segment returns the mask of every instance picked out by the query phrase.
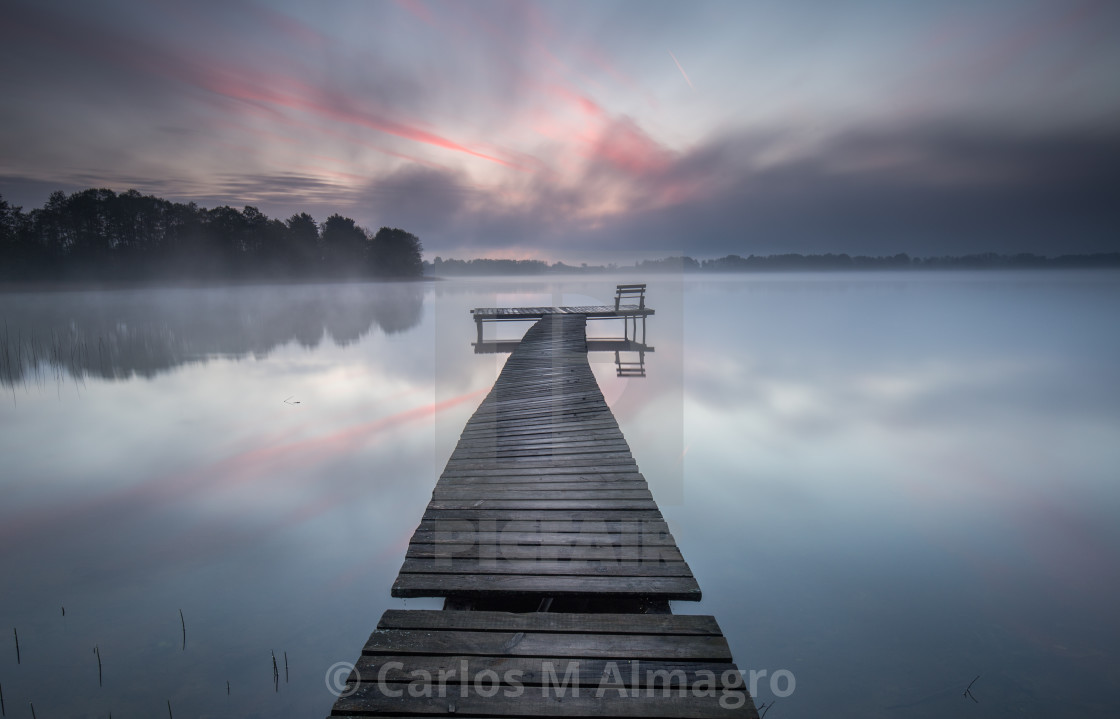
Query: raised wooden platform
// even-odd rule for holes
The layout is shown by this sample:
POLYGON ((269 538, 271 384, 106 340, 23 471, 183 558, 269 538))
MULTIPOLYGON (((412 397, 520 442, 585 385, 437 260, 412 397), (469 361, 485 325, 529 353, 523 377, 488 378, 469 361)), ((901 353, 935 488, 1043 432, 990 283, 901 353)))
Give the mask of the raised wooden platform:
POLYGON ((334 714, 393 716, 548 717, 758 717, 714 617, 681 615, 512 613, 483 611, 424 611, 387 610, 367 643, 343 693, 335 705, 334 714))
POLYGON ((701 592, 671 535, 588 364, 583 315, 548 315, 531 328, 508 359, 494 386, 466 425, 408 548, 407 558, 391 592, 397 597, 529 595, 551 597, 596 595, 660 600, 700 598, 701 592))

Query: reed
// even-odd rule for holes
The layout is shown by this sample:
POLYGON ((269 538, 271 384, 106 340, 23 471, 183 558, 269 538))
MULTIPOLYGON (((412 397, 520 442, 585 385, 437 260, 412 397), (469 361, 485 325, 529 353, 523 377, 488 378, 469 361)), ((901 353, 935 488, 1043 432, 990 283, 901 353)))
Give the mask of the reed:
POLYGON ((963 696, 971 699, 975 703, 979 703, 978 701, 972 693, 971 688, 980 677, 979 673, 969 684, 963 694, 963 696))
POLYGON ((185 620, 182 609, 180 607, 179 611, 181 620, 182 636, 182 651, 186 652, 185 651, 186 637, 185 620))
POLYGON ((95 644, 94 651, 97 658, 98 667, 99 683, 99 687, 103 687, 102 674, 102 662, 99 650, 99 646, 95 644))
POLYGON ((21 664, 20 646, 18 637, 18 633, 17 629, 13 626, 13 631, 15 644, 15 648, 17 657, 17 664, 21 664))

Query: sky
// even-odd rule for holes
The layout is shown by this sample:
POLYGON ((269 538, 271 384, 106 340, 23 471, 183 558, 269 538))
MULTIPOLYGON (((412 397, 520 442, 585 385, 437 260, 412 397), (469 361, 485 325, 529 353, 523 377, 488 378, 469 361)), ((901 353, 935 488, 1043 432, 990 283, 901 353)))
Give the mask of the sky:
POLYGON ((981 252, 1120 252, 1120 2, 830 2, 510 2, 166 0, 79 2, 0 0, 0 194, 13 205, 40 207, 51 191, 106 187, 212 206, 253 206, 276 218, 307 211, 320 221, 336 211, 369 228, 399 226, 420 236, 427 258, 480 256, 577 260, 617 253, 706 257, 793 252, 936 255, 981 252))

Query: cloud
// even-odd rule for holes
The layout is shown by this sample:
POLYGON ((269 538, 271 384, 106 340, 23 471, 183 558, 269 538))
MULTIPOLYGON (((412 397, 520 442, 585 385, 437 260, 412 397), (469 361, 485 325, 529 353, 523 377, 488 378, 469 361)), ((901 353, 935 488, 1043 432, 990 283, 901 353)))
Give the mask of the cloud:
MULTIPOLYGON (((428 249, 445 255, 501 252, 576 256, 588 247, 695 254, 818 252, 943 254, 987 250, 1055 253, 1115 249, 1116 132, 1092 128, 1117 126, 1115 102, 1096 85, 1111 53, 1090 30, 1112 16, 1106 3, 1019 13, 961 11, 949 26, 966 28, 944 41, 946 23, 932 23, 937 53, 922 44, 908 55, 859 32, 840 35, 848 47, 867 39, 836 76, 820 73, 821 54, 776 57, 764 84, 744 56, 706 50, 705 15, 661 5, 638 18, 584 7, 557 13, 542 5, 361 4, 314 13, 240 0, 234 3, 158 6, 120 4, 116 13, 14 2, 0 34, 0 58, 22 70, 5 77, 6 113, 0 118, 1 192, 25 208, 41 204, 50 189, 110 186, 212 205, 255 205, 272 216, 346 214, 368 226, 397 225, 418 233, 428 249), (665 57, 665 46, 680 47, 704 88, 690 94, 665 57), (1060 91, 1044 81, 1072 63, 1078 70, 1060 91), (890 72, 879 73, 880 58, 898 59, 890 72), (1042 102, 1048 96, 1068 100, 1069 109, 1042 102), (770 87, 749 104, 742 97, 770 87)), ((890 22, 913 35, 927 16, 898 10, 890 22)), ((775 43, 799 26, 792 15, 778 22, 775 43)), ((723 25, 750 17, 720 10, 723 25)))
POLYGON ((515 186, 465 189, 466 178, 462 174, 432 170, 402 172, 371 183, 377 216, 395 216, 421 229, 429 250, 494 250, 544 243, 557 252, 572 247, 608 246, 626 250, 683 251, 700 256, 787 252, 909 253, 923 255, 992 251, 1056 253, 1120 251, 1120 136, 1111 132, 1012 136, 989 127, 935 126, 861 131, 812 142, 781 132, 740 133, 717 138, 682 153, 672 153, 651 140, 633 123, 621 118, 604 132, 573 181, 538 178, 515 186))
POLYGON ((458 217, 475 193, 462 173, 423 167, 412 166, 403 168, 389 175, 369 182, 360 195, 361 208, 368 218, 379 226, 401 227, 420 235, 455 233, 458 217))
MULTIPOLYGON (((1120 251, 1120 135, 1110 131, 1014 135, 992 128, 942 125, 864 130, 818 139, 780 131, 739 132, 713 138, 685 151, 672 151, 652 139, 632 119, 608 118, 585 142, 576 168, 569 174, 542 172, 486 183, 459 169, 409 165, 372 178, 323 179, 327 172, 232 174, 193 184, 122 177, 113 189, 133 188, 206 204, 254 204, 273 216, 284 217, 299 208, 321 218, 338 211, 370 227, 399 226, 419 234, 429 253, 460 256, 534 250, 577 260, 579 251, 610 248, 659 254, 681 252, 700 257, 795 252, 938 255, 993 251, 1049 254, 1120 251)), ((8 190, 28 186, 19 176, 0 179, 0 193, 29 209, 37 202, 8 190)), ((98 184, 94 176, 74 176, 66 189, 98 184)), ((30 183, 44 197, 50 184, 30 183)))

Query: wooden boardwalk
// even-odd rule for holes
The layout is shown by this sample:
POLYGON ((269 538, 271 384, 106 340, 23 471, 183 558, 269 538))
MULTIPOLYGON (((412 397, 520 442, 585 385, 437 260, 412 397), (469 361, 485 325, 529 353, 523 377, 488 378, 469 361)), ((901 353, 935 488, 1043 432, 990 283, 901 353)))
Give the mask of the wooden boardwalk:
POLYGON ((470 419, 436 486, 392 593, 399 597, 509 594, 549 596, 608 594, 663 599, 700 599, 700 589, 682 558, 588 364, 582 315, 549 315, 531 328, 506 363, 491 392, 470 419))
POLYGON ((509 357, 492 390, 468 422, 412 538, 391 594, 398 597, 446 597, 444 611, 389 610, 381 619, 335 707, 334 715, 449 716, 496 716, 758 717, 714 617, 671 615, 668 600, 700 600, 700 588, 676 545, 589 366, 583 313, 544 314, 509 357))

